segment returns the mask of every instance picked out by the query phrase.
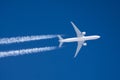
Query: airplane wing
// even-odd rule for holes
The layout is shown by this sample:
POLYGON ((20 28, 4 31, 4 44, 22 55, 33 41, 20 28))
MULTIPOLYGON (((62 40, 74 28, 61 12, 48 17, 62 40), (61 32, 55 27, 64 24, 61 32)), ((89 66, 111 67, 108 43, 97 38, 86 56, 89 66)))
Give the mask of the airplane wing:
POLYGON ((79 42, 78 43, 78 44, 75 55, 74 54, 74 59, 78 54, 78 53, 80 50, 84 42, 85 41, 81 41, 79 42))
POLYGON ((83 36, 81 32, 73 22, 71 22, 72 25, 76 33, 77 37, 79 37, 83 36))
MULTIPOLYGON (((82 37, 84 35, 82 33, 72 21, 71 23, 76 33, 77 37, 82 37)), ((85 41, 79 41, 78 44, 75 55, 74 56, 75 58, 78 54, 78 53, 80 50, 84 42, 85 41)))

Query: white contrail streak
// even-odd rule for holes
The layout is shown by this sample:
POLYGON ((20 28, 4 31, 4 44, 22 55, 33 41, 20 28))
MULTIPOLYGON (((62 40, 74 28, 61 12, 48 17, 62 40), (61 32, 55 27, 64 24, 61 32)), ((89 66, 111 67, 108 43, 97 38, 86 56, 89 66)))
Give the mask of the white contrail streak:
POLYGON ((14 56, 26 54, 36 53, 46 51, 54 50, 56 47, 42 47, 40 48, 34 48, 28 49, 14 50, 8 51, 0 52, 0 59, 1 57, 14 56))
POLYGON ((0 44, 7 44, 16 43, 25 42, 37 40, 47 39, 54 38, 57 36, 55 35, 37 35, 35 36, 29 36, 17 37, 5 38, 1 38, 0 40, 0 44))

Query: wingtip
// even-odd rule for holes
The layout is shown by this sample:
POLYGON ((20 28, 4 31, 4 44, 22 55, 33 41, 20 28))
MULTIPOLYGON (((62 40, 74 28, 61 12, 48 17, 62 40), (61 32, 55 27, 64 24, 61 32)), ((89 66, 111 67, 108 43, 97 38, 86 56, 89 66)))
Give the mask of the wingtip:
POLYGON ((73 24, 73 21, 70 21, 71 24, 73 24))
POLYGON ((76 58, 76 55, 74 55, 74 58, 76 58))

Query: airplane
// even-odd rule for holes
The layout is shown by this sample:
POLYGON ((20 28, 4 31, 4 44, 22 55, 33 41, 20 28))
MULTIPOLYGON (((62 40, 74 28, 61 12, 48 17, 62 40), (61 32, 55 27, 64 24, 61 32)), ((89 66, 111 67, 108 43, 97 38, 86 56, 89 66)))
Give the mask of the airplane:
POLYGON ((63 44, 63 43, 67 42, 65 43, 72 42, 78 42, 78 43, 75 55, 74 54, 74 58, 77 56, 82 46, 87 46, 87 43, 84 41, 90 40, 94 40, 100 38, 100 36, 99 35, 85 36, 86 34, 86 32, 81 32, 73 22, 71 20, 71 23, 76 33, 77 37, 69 38, 64 39, 59 35, 58 34, 59 42, 60 42, 59 46, 60 48, 63 44))

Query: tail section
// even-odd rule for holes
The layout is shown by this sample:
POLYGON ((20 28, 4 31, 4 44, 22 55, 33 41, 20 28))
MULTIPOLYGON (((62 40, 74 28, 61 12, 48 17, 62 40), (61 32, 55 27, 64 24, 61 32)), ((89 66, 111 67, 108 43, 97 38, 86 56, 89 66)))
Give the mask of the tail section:
POLYGON ((64 44, 62 43, 64 42, 60 41, 64 39, 59 35, 58 34, 59 42, 60 42, 59 47, 60 47, 64 44))

